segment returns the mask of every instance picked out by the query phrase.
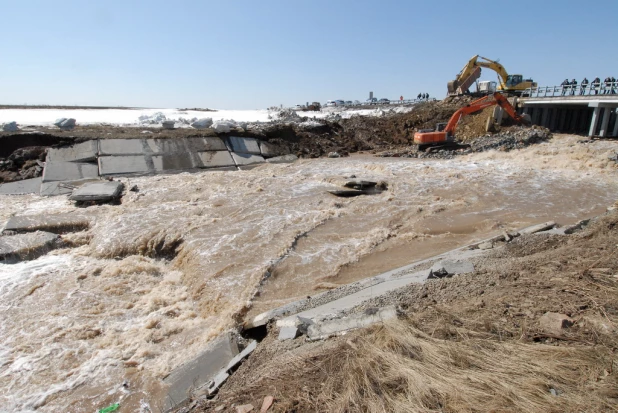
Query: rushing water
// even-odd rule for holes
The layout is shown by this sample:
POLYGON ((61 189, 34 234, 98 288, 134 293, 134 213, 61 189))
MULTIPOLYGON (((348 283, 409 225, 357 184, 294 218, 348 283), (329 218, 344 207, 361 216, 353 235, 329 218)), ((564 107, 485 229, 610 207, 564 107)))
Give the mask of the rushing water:
POLYGON ((33 196, 0 197, 0 218, 4 221, 11 215, 70 212, 89 216, 95 222, 89 230, 64 236, 75 247, 53 252, 36 260, 12 265, 0 265, 0 411, 93 411, 119 401, 125 411, 158 411, 161 378, 196 355, 212 337, 234 326, 246 313, 253 314, 333 286, 369 276, 497 232, 547 220, 569 223, 601 212, 617 198, 616 168, 607 159, 612 143, 600 142, 593 147, 577 144, 575 138, 567 138, 517 152, 481 154, 447 161, 362 157, 336 159, 303 160, 291 165, 263 165, 249 171, 200 173, 123 179, 129 186, 138 185, 139 192, 127 192, 121 204, 76 208, 64 196, 45 199, 33 196), (389 190, 379 195, 337 199, 325 191, 341 186, 351 174, 360 179, 388 182, 389 190))

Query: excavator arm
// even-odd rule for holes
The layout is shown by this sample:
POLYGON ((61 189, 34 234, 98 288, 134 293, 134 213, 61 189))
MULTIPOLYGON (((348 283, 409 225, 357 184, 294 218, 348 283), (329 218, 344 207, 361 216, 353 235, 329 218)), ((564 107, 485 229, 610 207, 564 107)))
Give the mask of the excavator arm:
POLYGON ((420 131, 414 134, 414 140, 415 143, 424 147, 430 145, 440 145, 454 140, 453 132, 462 116, 477 112, 494 105, 498 105, 504 109, 515 121, 522 123, 528 123, 525 118, 517 114, 513 106, 509 103, 508 99, 499 92, 496 92, 492 95, 486 96, 476 100, 458 110, 452 115, 443 131, 438 131, 426 132, 420 131))

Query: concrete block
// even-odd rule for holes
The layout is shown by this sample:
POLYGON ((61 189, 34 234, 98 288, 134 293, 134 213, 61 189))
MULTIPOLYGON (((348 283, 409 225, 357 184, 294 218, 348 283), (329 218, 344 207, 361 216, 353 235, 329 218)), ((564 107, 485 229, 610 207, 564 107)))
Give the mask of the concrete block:
POLYGON ((538 232, 545 231, 551 229, 556 226, 556 223, 552 221, 544 223, 535 225, 523 229, 519 231, 521 235, 533 234, 538 232))
MULTIPOLYGON (((211 342, 205 350, 193 360, 173 370, 163 381, 169 388, 164 403, 164 408, 170 408, 182 403, 187 400, 190 396, 191 391, 199 388, 208 383, 218 375, 223 368, 226 372, 229 363, 239 352, 238 346, 235 339, 229 334, 225 334, 213 342, 211 342)), ((219 381, 223 382, 225 378, 219 377, 219 381)))
POLYGON ((253 352, 257 347, 257 341, 251 341, 240 353, 230 360, 226 367, 219 372, 214 378, 211 382, 207 383, 206 389, 208 395, 212 395, 229 376, 231 372, 231 370, 241 363, 243 359, 253 352))
POLYGON ((72 213, 65 214, 16 216, 11 217, 3 230, 10 231, 14 231, 20 233, 39 231, 44 231, 59 234, 86 229, 90 226, 89 220, 82 216, 72 213))
POLYGON ((252 138, 235 137, 231 136, 226 138, 226 141, 232 152, 247 154, 261 155, 261 151, 258 139, 252 138))
POLYGON ((40 190, 42 178, 38 177, 40 178, 36 178, 0 184, 0 194, 7 195, 30 194, 38 194, 40 190))
POLYGON ((4 236, 0 237, 0 263, 9 264, 25 260, 35 259, 44 254, 59 246, 59 235, 47 232, 38 231, 33 233, 23 234, 19 234, 11 236, 4 236))
POLYGON ((362 314, 355 314, 343 318, 335 319, 313 324, 309 326, 307 333, 308 339, 313 340, 324 339, 337 334, 354 329, 363 328, 373 324, 383 322, 397 317, 397 310, 392 306, 379 309, 369 310, 362 314))
POLYGON ((266 159, 266 162, 269 163, 277 164, 282 163, 292 163, 298 160, 298 156, 291 154, 287 155, 279 156, 275 157, 266 159))
POLYGON ((76 144, 71 147, 61 148, 49 148, 46 159, 47 162, 84 162, 95 161, 98 153, 98 140, 92 140, 76 144))
POLYGON ((483 250, 492 249, 494 246, 492 242, 484 242, 478 245, 479 250, 480 249, 483 250))
POLYGON ((96 178, 99 174, 99 168, 96 164, 71 162, 51 162, 47 161, 43 173, 42 182, 61 181, 67 181, 91 178, 96 178))
POLYGON ((191 128, 192 127, 196 129, 205 129, 210 127, 213 123, 213 122, 212 118, 202 118, 198 120, 192 123, 191 124, 191 128))
POLYGON ((162 124, 162 128, 165 129, 174 129, 175 127, 175 122, 173 121, 163 121, 162 124))
POLYGON ((187 138, 187 149, 191 152, 214 151, 226 151, 227 147, 221 138, 215 137, 204 137, 202 138, 187 138))
POLYGON ((293 326, 285 326, 281 328, 278 336, 278 340, 285 340, 294 339, 300 336, 300 331, 297 327, 293 326))
POLYGON ((154 173, 154 166, 151 157, 147 157, 143 155, 134 155, 130 156, 100 156, 98 160, 100 176, 117 175, 134 175, 154 173))
POLYGON ((221 151, 216 151, 200 152, 197 154, 201 162, 200 168, 210 168, 235 167, 236 165, 231 154, 226 150, 221 151))
POLYGON ((73 189, 72 185, 62 181, 55 181, 53 182, 45 182, 41 184, 40 189, 40 193, 39 191, 40 196, 49 196, 64 195, 72 193, 73 189))
POLYGON ((99 142, 99 156, 118 155, 138 155, 146 153, 151 153, 153 152, 148 143, 149 140, 143 139, 101 139, 99 142))
POLYGON ((231 154, 233 159, 237 166, 241 167, 256 164, 263 163, 265 162, 264 158, 260 155, 255 155, 240 153, 232 152, 231 154))
POLYGON ((193 169, 197 167, 199 162, 199 157, 194 154, 188 153, 169 153, 171 154, 157 155, 153 155, 151 158, 153 167, 155 173, 160 173, 193 169))
POLYGON ((259 141, 260 150, 260 154, 265 158, 269 158, 283 156, 288 154, 288 152, 283 150, 280 148, 274 145, 264 141, 259 141))
POLYGON ((450 277, 457 274, 461 274, 474 272, 475 268, 472 262, 465 260, 449 260, 451 259, 441 261, 433 265, 430 272, 428 279, 435 278, 450 277))
POLYGON ((116 199, 120 197, 124 186, 124 184, 117 181, 101 181, 86 184, 74 190, 69 199, 76 201, 91 201, 104 202, 116 199))

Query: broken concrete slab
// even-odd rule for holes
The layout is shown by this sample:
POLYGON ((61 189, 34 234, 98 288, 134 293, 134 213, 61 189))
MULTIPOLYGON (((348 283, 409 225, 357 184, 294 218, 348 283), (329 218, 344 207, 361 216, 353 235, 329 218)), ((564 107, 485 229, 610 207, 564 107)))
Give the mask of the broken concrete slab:
POLYGON ((226 142, 230 151, 240 154, 246 154, 261 155, 262 153, 260 149, 259 141, 255 138, 251 138, 237 137, 232 136, 226 138, 226 142))
POLYGON ((231 154, 233 159, 237 166, 241 167, 242 166, 246 166, 255 164, 264 163, 265 162, 264 158, 260 155, 256 155, 241 153, 232 152, 231 154))
POLYGON ((277 164, 282 163, 292 163, 298 160, 298 156, 291 154, 287 155, 279 156, 275 157, 266 159, 266 162, 269 163, 277 164))
POLYGON ((469 261, 465 260, 454 260, 450 259, 441 261, 433 265, 429 272, 428 279, 450 277, 454 275, 474 272, 475 270, 473 263, 469 261))
POLYGON ((42 182, 61 181, 70 181, 98 177, 99 173, 99 168, 96 164, 71 162, 63 162, 55 161, 53 162, 47 161, 43 173, 42 182))
POLYGON ((478 248, 481 250, 483 250, 492 249, 494 246, 493 242, 485 242, 478 244, 478 248))
POLYGON ((547 222, 539 224, 528 227, 521 230, 518 232, 522 235, 527 235, 532 234, 543 231, 549 230, 555 227, 556 223, 552 221, 547 222))
POLYGON ((397 318, 397 312, 394 306, 389 306, 379 309, 373 309, 361 314, 354 314, 346 317, 333 319, 321 322, 317 322, 309 327, 307 331, 307 337, 311 340, 325 339, 329 337, 355 329, 366 327, 373 324, 380 323, 397 318))
POLYGON ((279 341, 294 339, 300 336, 301 332, 300 331, 297 327, 293 326, 282 326, 279 332, 278 339, 279 341))
POLYGON ((86 184, 74 190, 69 199, 71 200, 83 202, 106 202, 117 199, 121 196, 124 185, 122 182, 114 181, 101 181, 86 184))
POLYGON ((73 213, 65 213, 67 214, 15 216, 11 217, 5 226, 4 231, 13 231, 18 233, 22 233, 38 231, 44 231, 59 234, 75 231, 80 231, 86 229, 90 226, 90 222, 87 218, 73 213))
POLYGON ((259 141, 260 151, 261 155, 265 158, 270 158, 283 156, 288 155, 289 152, 283 148, 274 145, 268 142, 263 141, 259 141))
POLYGON ((219 372, 213 381, 209 382, 205 388, 208 395, 213 395, 223 383, 229 376, 234 368, 236 368, 242 361, 245 358, 254 351, 257 347, 257 341, 253 340, 238 354, 233 358, 229 362, 226 367, 219 372))
POLYGON ((161 123, 163 129, 167 129, 170 130, 175 128, 175 121, 163 121, 162 124, 161 123))
POLYGON ((92 140, 76 144, 70 147, 58 148, 49 148, 46 159, 47 162, 84 162, 95 161, 98 153, 98 140, 92 140))
POLYGON ((375 187, 377 184, 377 182, 367 181, 359 180, 361 181, 349 181, 344 184, 345 187, 354 189, 359 190, 363 190, 375 187))
POLYGON ((202 118, 198 120, 192 123, 191 124, 191 128, 192 127, 196 129, 205 129, 210 127, 213 123, 213 122, 212 118, 202 118))
POLYGON ((39 231, 31 233, 0 237, 0 262, 6 264, 16 263, 22 261, 35 259, 60 246, 60 240, 59 235, 47 232, 39 231))
POLYGON ((65 181, 43 182, 41 185, 39 194, 42 196, 51 196, 71 194, 78 186, 85 182, 89 182, 89 180, 84 181, 65 181))
POLYGON ((129 156, 100 156, 98 159, 98 168, 101 176, 118 175, 137 175, 153 173, 154 171, 154 166, 152 162, 152 158, 141 155, 131 155, 129 156))
POLYGON ((236 164, 233 159, 231 154, 226 150, 221 151, 216 151, 200 152, 197 154, 202 164, 198 167, 205 168, 212 168, 233 167, 235 168, 236 164))
POLYGON ((148 144, 149 141, 153 141, 155 140, 139 139, 101 139, 99 142, 99 156, 124 155, 140 155, 146 153, 153 153, 152 149, 148 144))
POLYGON ((35 194, 38 194, 40 190, 42 179, 41 177, 37 178, 29 179, 19 181, 4 183, 0 184, 0 194, 5 195, 35 194))
POLYGON ((163 381, 169 388, 164 402, 165 408, 171 408, 181 404, 190 398, 191 392, 211 382, 222 369, 227 370, 228 365, 239 352, 238 345, 235 339, 229 334, 225 334, 214 341, 210 343, 206 349, 193 360, 173 370, 163 381))

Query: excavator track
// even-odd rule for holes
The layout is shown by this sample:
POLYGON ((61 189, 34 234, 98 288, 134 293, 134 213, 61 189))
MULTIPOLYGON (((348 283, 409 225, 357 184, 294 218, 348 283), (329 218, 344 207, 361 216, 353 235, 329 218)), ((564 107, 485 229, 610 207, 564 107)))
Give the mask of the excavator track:
POLYGON ((418 150, 427 153, 437 152, 441 150, 453 150, 466 149, 470 148, 470 144, 465 144, 454 142, 446 142, 439 144, 431 144, 419 145, 418 150))

